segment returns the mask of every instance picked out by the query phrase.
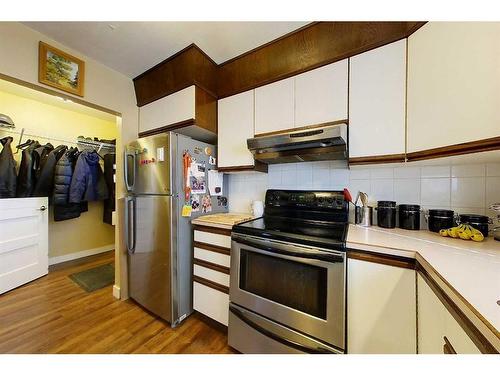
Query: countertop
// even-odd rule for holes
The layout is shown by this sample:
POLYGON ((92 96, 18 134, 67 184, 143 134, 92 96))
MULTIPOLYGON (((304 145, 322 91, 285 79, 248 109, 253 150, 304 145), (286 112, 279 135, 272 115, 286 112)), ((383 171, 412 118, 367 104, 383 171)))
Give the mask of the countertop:
POLYGON ((415 258, 426 266, 430 266, 455 292, 472 306, 473 313, 477 315, 481 321, 485 321, 496 337, 500 339, 500 305, 496 303, 500 298, 500 242, 488 237, 482 242, 476 242, 440 236, 436 233, 424 230, 414 231, 399 229, 386 229, 378 227, 363 227, 355 225, 350 225, 347 240, 348 248, 415 258))
POLYGON ((231 230, 233 225, 255 218, 251 214, 239 213, 221 213, 219 214, 205 215, 192 220, 191 223, 195 225, 200 225, 231 230))

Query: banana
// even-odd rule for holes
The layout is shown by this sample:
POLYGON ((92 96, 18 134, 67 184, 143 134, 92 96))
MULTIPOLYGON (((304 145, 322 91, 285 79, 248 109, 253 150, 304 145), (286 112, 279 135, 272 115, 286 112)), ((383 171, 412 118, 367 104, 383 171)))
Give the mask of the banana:
POLYGON ((467 240, 471 239, 471 235, 465 231, 461 231, 460 233, 459 231, 459 237, 464 240, 467 240))
POLYGON ((441 229, 439 232, 440 235, 444 237, 448 237, 448 233, 447 229, 441 229))
POLYGON ((471 240, 479 242, 484 240, 484 236, 480 231, 468 224, 461 224, 458 226, 447 229, 441 229, 439 232, 440 235, 444 237, 460 238, 464 240, 471 240))
POLYGON ((448 231, 448 235, 453 238, 458 238, 458 227, 453 227, 446 230, 448 231))

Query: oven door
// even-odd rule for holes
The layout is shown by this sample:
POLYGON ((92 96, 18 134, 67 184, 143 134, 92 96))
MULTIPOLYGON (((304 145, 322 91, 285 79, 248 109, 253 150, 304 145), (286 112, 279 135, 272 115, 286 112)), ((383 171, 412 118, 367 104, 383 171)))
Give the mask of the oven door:
POLYGON ((230 290, 230 301, 251 311, 334 346, 342 350, 345 348, 345 275, 346 271, 345 252, 328 250, 249 236, 233 234, 231 259, 230 290))

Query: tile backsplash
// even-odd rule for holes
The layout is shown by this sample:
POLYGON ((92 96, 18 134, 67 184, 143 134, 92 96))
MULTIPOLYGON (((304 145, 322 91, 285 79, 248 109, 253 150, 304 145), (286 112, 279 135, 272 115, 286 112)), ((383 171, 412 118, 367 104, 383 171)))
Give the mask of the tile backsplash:
POLYGON ((356 167, 349 169, 340 162, 312 162, 270 165, 268 174, 247 173, 229 175, 229 194, 230 210, 236 212, 250 212, 250 205, 253 200, 264 200, 266 189, 331 190, 342 190, 345 186, 349 189, 354 199, 358 191, 368 193, 370 204, 375 205, 377 200, 394 200, 399 204, 420 204, 424 209, 433 208, 441 208, 452 209, 459 213, 470 213, 495 215, 488 207, 493 203, 500 202, 500 163, 451 165, 436 165, 426 166, 404 165, 377 167, 356 167))

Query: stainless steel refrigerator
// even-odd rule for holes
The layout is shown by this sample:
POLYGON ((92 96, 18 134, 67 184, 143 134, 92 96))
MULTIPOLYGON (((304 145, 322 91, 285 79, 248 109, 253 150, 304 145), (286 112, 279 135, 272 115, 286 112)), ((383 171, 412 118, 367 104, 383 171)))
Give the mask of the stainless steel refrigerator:
MULTIPOLYGON (((216 147, 173 132, 169 132, 139 139, 127 145, 125 152, 125 184, 127 191, 125 206, 125 220, 124 241, 127 247, 128 259, 129 294, 131 298, 150 311, 175 326, 188 316, 192 311, 192 260, 193 256, 191 220, 204 214, 227 212, 227 181, 223 184, 222 197, 210 196, 211 212, 202 213, 201 198, 209 193, 207 171, 217 168, 214 164, 216 153, 216 147), (199 211, 193 211, 190 217, 182 217, 182 208, 186 203, 185 188, 184 161, 183 156, 186 151, 204 173, 204 180, 201 171, 197 173, 205 183, 206 194, 199 194, 200 202, 199 211)), ((195 187, 201 192, 199 184, 195 187)))

